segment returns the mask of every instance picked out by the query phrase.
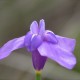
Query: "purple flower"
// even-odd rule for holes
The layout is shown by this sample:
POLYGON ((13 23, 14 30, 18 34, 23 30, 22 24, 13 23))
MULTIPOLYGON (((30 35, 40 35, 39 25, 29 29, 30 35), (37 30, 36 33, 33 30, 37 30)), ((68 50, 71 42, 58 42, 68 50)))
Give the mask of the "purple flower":
POLYGON ((13 39, 9 41, 4 45, 2 46, 4 47, 0 48, 0 59, 2 59, 6 57, 11 54, 12 51, 17 49, 25 47, 28 51, 32 53, 32 57, 33 65, 36 70, 40 70, 43 69, 45 63, 47 59, 48 58, 49 58, 55 61, 62 66, 69 69, 72 69, 76 63, 76 59, 73 53, 76 41, 74 40, 76 39, 65 38, 67 37, 62 37, 58 35, 55 35, 52 31, 48 30, 45 30, 45 23, 43 19, 41 20, 40 21, 38 26, 38 23, 35 21, 34 20, 30 26, 30 31, 24 36, 17 38, 13 39))

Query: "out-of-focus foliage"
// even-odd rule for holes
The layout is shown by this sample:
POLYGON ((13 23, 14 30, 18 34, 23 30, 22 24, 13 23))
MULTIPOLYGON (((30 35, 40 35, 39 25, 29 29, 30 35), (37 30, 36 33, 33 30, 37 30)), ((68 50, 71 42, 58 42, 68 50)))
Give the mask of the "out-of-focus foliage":
MULTIPOLYGON (((77 63, 75 67, 72 71, 67 70, 63 68, 62 68, 54 62, 50 60, 51 61, 48 61, 42 73, 44 80, 61 80, 79 80, 80 78, 80 42, 80 1, 78 0, 0 0, 0 46, 1 46, 6 42, 11 39, 15 37, 18 37, 26 34, 26 33, 29 29, 29 27, 32 21, 35 20, 39 21, 41 18, 45 19, 46 23, 46 28, 51 30, 57 34, 63 36, 74 38, 78 39, 77 40, 76 48, 75 50, 75 54, 77 58, 77 63)), ((20 49, 22 50, 17 50, 16 53, 11 54, 10 56, 5 59, 0 61, 0 79, 5 80, 30 80, 35 79, 34 71, 32 67, 31 59, 31 55, 24 50, 20 49)))
POLYGON ((77 63, 75 68, 74 69, 79 72, 80 72, 80 34, 78 34, 77 39, 76 38, 77 42, 75 52, 76 57, 77 59, 77 63))

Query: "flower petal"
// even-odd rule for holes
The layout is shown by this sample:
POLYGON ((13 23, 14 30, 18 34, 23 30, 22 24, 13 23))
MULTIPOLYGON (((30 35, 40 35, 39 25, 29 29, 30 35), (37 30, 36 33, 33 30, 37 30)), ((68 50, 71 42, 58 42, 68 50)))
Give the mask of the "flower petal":
POLYGON ((29 31, 26 35, 24 41, 25 46, 27 47, 28 51, 30 51, 31 41, 32 36, 33 34, 29 31))
POLYGON ((41 19, 39 23, 39 34, 42 35, 45 31, 45 23, 43 19, 41 19))
POLYGON ((16 38, 9 41, 4 45, 0 48, 0 59, 2 59, 8 56, 8 54, 9 56, 12 51, 17 49, 20 48, 24 47, 24 40, 25 36, 21 36, 23 37, 16 38))
POLYGON ((52 31, 48 30, 46 30, 44 36, 44 40, 52 43, 55 44, 58 42, 56 37, 54 33, 52 31))
POLYGON ((30 31, 34 34, 38 34, 38 23, 35 21, 34 20, 30 26, 30 31))
POLYGON ((74 39, 63 37, 56 35, 58 42, 59 46, 63 48, 72 52, 73 52, 74 48, 75 48, 76 40, 74 39))
POLYGON ((32 52, 32 59, 33 65, 35 69, 35 70, 39 70, 43 69, 44 66, 47 58, 45 56, 41 56, 37 50, 36 50, 32 52))
POLYGON ((32 51, 38 48, 42 42, 41 36, 39 35, 33 35, 31 41, 31 51, 32 51))
POLYGON ((76 60, 74 56, 71 52, 66 51, 58 46, 59 45, 54 45, 50 43, 44 42, 45 43, 41 43, 43 44, 39 46, 41 47, 38 48, 39 53, 43 56, 45 56, 55 61, 64 67, 69 68, 67 69, 72 69, 76 63, 76 60))

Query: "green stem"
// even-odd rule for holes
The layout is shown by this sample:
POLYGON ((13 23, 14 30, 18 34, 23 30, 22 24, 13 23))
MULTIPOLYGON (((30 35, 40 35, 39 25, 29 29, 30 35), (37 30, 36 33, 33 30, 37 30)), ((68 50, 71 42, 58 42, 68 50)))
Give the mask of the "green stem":
POLYGON ((36 80, 41 80, 41 73, 36 71, 36 80))

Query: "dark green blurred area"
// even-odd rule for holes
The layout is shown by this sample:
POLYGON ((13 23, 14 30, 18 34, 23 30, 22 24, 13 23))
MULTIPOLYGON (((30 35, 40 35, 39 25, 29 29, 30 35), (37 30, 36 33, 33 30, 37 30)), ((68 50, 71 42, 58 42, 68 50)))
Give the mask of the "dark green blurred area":
MULTIPOLYGON (((46 29, 52 30, 55 33, 59 35, 67 37, 74 38, 76 39, 76 47, 74 53, 77 59, 77 63, 73 70, 71 71, 65 69, 61 67, 54 62, 50 60, 48 60, 42 73, 43 77, 44 80, 79 80, 80 78, 80 42, 80 1, 78 0, 0 0, 0 46, 1 46, 6 42, 11 39, 16 38, 14 37, 19 37, 26 34, 29 30, 30 25, 32 21, 36 20, 38 21, 41 19, 45 19, 46 25, 46 29)), ((0 61, 0 80, 34 80, 35 78, 34 70, 33 70, 31 61, 31 56, 27 51, 27 55, 26 52, 26 50, 22 49, 20 50, 14 51, 17 52, 10 55, 10 56, 5 59, 0 61), (22 54, 21 55, 21 56, 18 55, 22 54), (29 60, 26 59, 30 58, 29 59, 29 60), (15 78, 12 78, 13 77, 15 78)))
POLYGON ((79 72, 80 74, 80 34, 78 34, 77 39, 76 37, 77 42, 75 50, 75 54, 77 59, 77 63, 75 68, 74 69, 74 70, 79 72))

